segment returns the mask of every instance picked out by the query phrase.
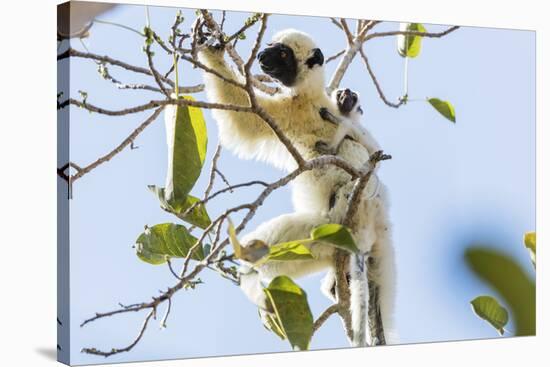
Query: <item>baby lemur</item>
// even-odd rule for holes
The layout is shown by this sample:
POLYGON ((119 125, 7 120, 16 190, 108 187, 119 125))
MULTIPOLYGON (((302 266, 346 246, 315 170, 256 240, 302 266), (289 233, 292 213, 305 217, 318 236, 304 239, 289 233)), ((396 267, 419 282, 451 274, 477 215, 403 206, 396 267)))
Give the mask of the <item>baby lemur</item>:
POLYGON ((337 106, 341 116, 338 117, 334 115, 326 108, 321 108, 319 112, 323 119, 339 126, 330 142, 320 141, 316 142, 316 150, 324 154, 337 154, 341 145, 346 137, 357 141, 367 149, 370 154, 381 149, 378 144, 373 138, 368 131, 360 125, 360 119, 363 114, 358 94, 350 89, 338 89, 333 92, 331 97, 333 101, 337 106))

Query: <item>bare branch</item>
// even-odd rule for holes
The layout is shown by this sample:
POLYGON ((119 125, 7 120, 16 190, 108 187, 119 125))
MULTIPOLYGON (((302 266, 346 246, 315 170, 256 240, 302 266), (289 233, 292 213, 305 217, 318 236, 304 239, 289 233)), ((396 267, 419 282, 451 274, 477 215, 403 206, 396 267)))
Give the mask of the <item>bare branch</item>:
POLYGON ((170 297, 168 300, 168 305, 164 316, 161 321, 160 327, 163 329, 167 327, 167 320, 171 311, 171 309, 172 301, 170 297))
POLYGON ((74 182, 100 165, 108 161, 118 154, 126 147, 131 144, 140 133, 148 126, 153 122, 154 122, 162 110, 164 108, 159 108, 154 111, 152 115, 150 116, 140 125, 125 139, 114 149, 112 151, 96 160, 96 161, 82 168, 75 174, 70 177, 70 183, 74 182))
POLYGON ((110 110, 98 107, 87 102, 85 103, 71 98, 61 104, 60 103, 61 108, 65 107, 66 105, 71 104, 85 109, 89 111, 111 116, 120 116, 137 113, 152 109, 158 107, 169 105, 171 104, 181 106, 189 106, 210 109, 217 109, 234 111, 239 112, 248 112, 252 113, 254 112, 252 108, 245 106, 241 106, 228 104, 212 103, 184 99, 172 100, 153 100, 145 104, 118 110, 110 110))
POLYGON ((132 312, 136 312, 153 307, 150 303, 140 303, 126 306, 119 304, 121 308, 113 311, 102 313, 97 313, 92 317, 86 320, 80 324, 80 327, 83 327, 89 323, 93 322, 99 319, 113 316, 119 314, 132 312))
POLYGON ((391 159, 391 156, 385 154, 381 151, 377 151, 372 154, 369 159, 368 164, 369 166, 366 172, 359 177, 352 190, 352 192, 348 200, 348 207, 345 214, 343 224, 348 227, 353 229, 353 223, 355 215, 361 202, 361 197, 366 186, 370 178, 374 172, 377 165, 380 161, 391 159))
POLYGON ((117 354, 130 351, 140 341, 144 334, 149 322, 151 318, 155 313, 155 309, 152 309, 146 317, 143 323, 137 336, 131 344, 123 348, 118 349, 114 348, 107 352, 99 350, 95 348, 84 348, 80 351, 83 353, 102 356, 107 357, 117 354))
POLYGON ((338 87, 344 75, 356 54, 362 45, 364 41, 365 35, 369 29, 370 24, 367 24, 352 40, 349 44, 340 62, 331 79, 327 88, 327 92, 330 93, 338 87))
MULTIPOLYGON (((64 52, 58 55, 57 58, 58 61, 69 57, 74 57, 90 59, 120 67, 130 71, 147 75, 153 76, 152 72, 149 69, 137 66, 132 65, 110 57, 108 56, 101 56, 93 53, 87 52, 83 52, 70 48, 64 52)), ((173 87, 174 85, 173 81, 162 76, 161 75, 161 80, 166 83, 173 87)))
POLYGON ((354 38, 350 30, 346 20, 344 18, 340 18, 340 23, 345 34, 349 45, 351 45, 353 42, 353 38, 354 38))
POLYGON ((180 58, 209 73, 214 75, 222 80, 227 83, 236 86, 240 88, 244 88, 244 85, 232 79, 230 79, 226 77, 217 71, 211 68, 199 61, 195 58, 190 57, 184 54, 180 54, 180 58))
POLYGON ((415 31, 397 31, 379 32, 370 34, 365 37, 365 41, 375 38, 392 36, 399 35, 419 36, 429 38, 440 38, 460 28, 459 26, 452 26, 444 31, 435 33, 415 31))
POLYGON ((167 265, 170 271, 175 278, 179 280, 182 280, 182 278, 177 274, 173 268, 171 261, 169 257, 167 257, 166 260, 167 265))
POLYGON ((341 50, 341 51, 327 58, 327 60, 325 61, 325 65, 326 64, 334 60, 343 55, 346 51, 347 50, 341 50))
MULTIPOLYGON (((255 18, 251 21, 246 23, 237 31, 226 39, 224 41, 227 43, 229 43, 238 37, 242 34, 248 29, 254 25, 258 22, 259 18, 255 18)), ((220 26, 220 30, 223 30, 223 26, 221 24, 220 26)))
POLYGON ((389 101, 384 94, 378 81, 372 69, 366 54, 362 48, 359 51, 363 61, 372 80, 382 101, 387 105, 394 108, 398 108, 406 102, 406 98, 400 98, 398 102, 394 103, 389 101))
POLYGON ((233 192, 231 188, 231 185, 228 180, 222 172, 217 168, 215 168, 215 172, 219 175, 222 180, 226 185, 229 189, 229 191, 233 192))
POLYGON ((343 30, 342 26, 339 21, 335 18, 331 17, 330 19, 333 24, 341 30, 343 30))
MULTIPOLYGON (((204 18, 206 23, 209 28, 213 30, 220 35, 220 43, 223 44, 228 54, 234 62, 241 74, 244 75, 244 61, 236 51, 230 42, 226 42, 223 38, 223 31, 219 25, 215 21, 210 13, 206 10, 201 10, 201 13, 204 18)), ((260 90, 265 93, 272 95, 280 92, 280 87, 271 87, 266 85, 252 77, 252 83, 254 87, 260 90)))
POLYGON ((332 314, 337 313, 338 313, 340 306, 337 304, 333 304, 326 309, 315 321, 313 325, 313 332, 316 332, 332 314))
POLYGON ((145 34, 144 34, 138 30, 123 24, 108 21, 102 20, 96 18, 91 22, 95 23, 108 25, 121 28, 130 31, 139 35, 142 37, 145 37, 145 34))
MULTIPOLYGON (((216 171, 217 162, 220 156, 221 152, 221 146, 222 145, 218 144, 212 160, 211 168, 209 177, 209 181, 206 188, 203 198, 201 205, 202 204, 207 200, 208 196, 209 196, 214 184, 216 171)), ((186 212, 191 212, 194 208, 193 209, 189 208, 186 212)), ((184 216, 186 215, 184 212, 184 216)))
POLYGON ((149 66, 149 68, 157 84, 162 91, 163 94, 168 98, 170 98, 170 93, 166 88, 163 83, 163 77, 156 69, 154 65, 152 53, 150 48, 151 48, 150 44, 147 44, 145 48, 145 52, 147 57, 147 61, 149 66))

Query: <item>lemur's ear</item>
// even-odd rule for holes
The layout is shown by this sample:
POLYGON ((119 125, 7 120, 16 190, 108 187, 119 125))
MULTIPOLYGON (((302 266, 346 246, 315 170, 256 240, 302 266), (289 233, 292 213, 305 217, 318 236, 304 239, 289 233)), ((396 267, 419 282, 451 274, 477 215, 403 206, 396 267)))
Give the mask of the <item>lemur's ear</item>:
POLYGON ((324 56, 322 52, 319 48, 316 48, 312 50, 313 52, 312 56, 309 57, 305 62, 308 67, 311 68, 316 65, 322 66, 324 63, 324 56))

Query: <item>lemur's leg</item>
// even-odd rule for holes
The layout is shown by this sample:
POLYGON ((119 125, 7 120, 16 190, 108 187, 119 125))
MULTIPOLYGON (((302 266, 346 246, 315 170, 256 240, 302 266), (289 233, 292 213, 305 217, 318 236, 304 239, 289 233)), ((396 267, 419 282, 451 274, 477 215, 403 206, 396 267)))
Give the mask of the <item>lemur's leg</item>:
MULTIPOLYGON (((323 243, 306 244, 314 258, 310 260, 280 261, 268 261, 257 267, 246 262, 241 268, 241 288, 248 298, 261 308, 266 309, 267 304, 261 280, 269 280, 279 275, 285 275, 294 278, 320 271, 329 267, 332 263, 334 248, 323 243)), ((284 242, 308 238, 312 229, 318 226, 329 222, 328 216, 310 212, 284 214, 260 225, 252 232, 242 237, 240 241, 244 247, 254 244, 258 240, 262 241, 269 246, 284 242)))

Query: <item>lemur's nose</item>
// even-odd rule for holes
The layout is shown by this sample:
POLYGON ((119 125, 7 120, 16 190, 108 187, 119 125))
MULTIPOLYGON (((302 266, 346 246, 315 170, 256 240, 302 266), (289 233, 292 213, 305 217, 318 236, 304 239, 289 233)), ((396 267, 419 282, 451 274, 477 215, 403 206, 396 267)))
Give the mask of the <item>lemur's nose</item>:
POLYGON ((264 59, 265 54, 265 50, 264 50, 260 52, 259 52, 257 56, 257 59, 260 61, 262 61, 263 57, 264 59))

